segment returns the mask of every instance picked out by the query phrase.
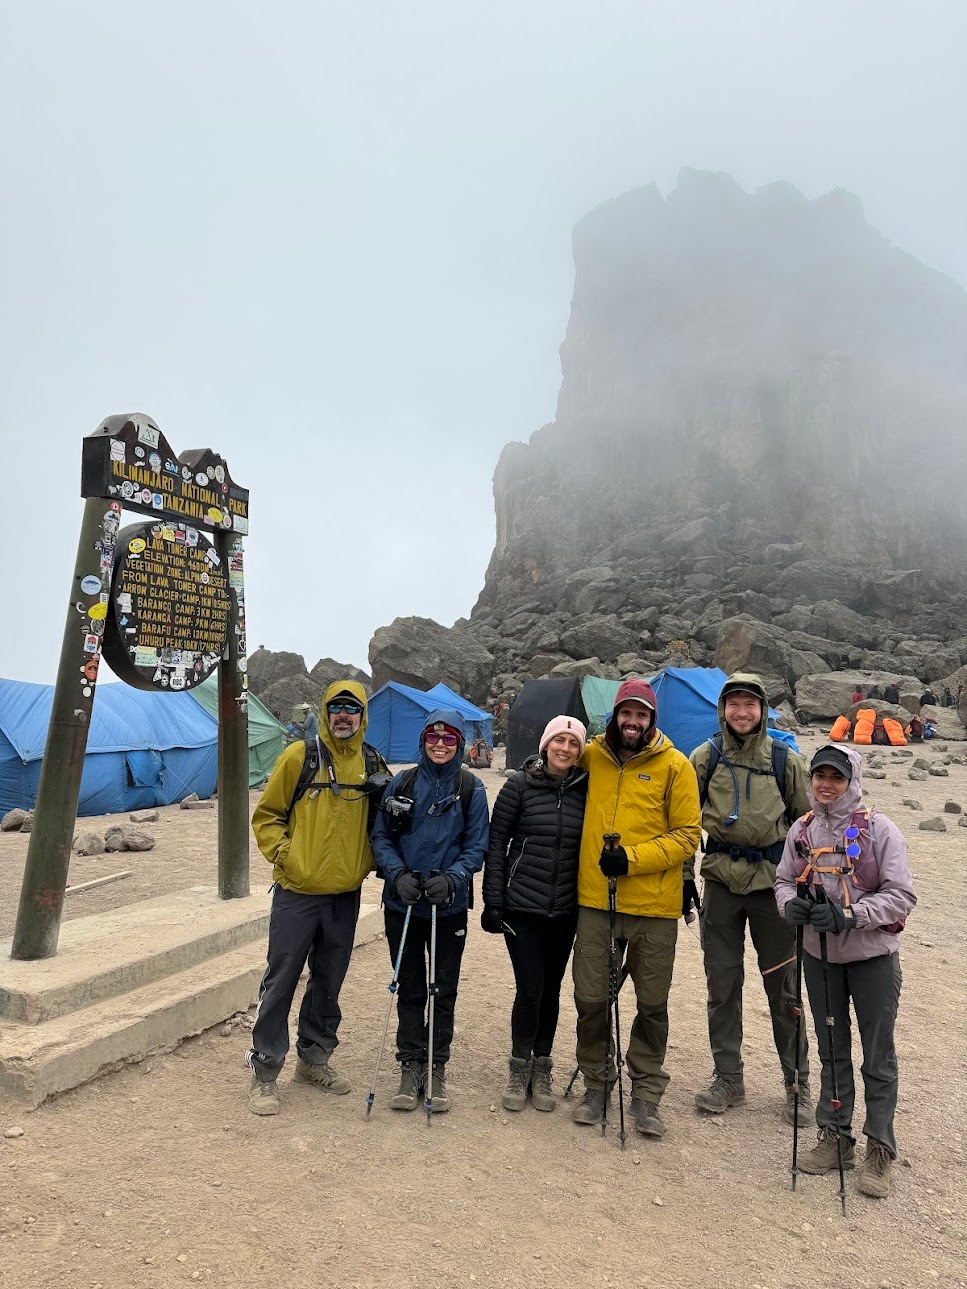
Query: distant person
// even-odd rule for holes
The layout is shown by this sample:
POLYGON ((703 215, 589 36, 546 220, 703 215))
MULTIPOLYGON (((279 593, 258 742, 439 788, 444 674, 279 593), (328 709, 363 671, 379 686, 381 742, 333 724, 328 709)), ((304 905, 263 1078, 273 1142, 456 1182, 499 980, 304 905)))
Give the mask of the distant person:
POLYGON ((511 1014, 511 1049, 508 1086, 501 1099, 505 1110, 523 1111, 529 1094, 535 1109, 550 1112, 556 1106, 551 1079, 553 1046, 558 1022, 561 985, 573 945, 577 921, 577 877, 589 773, 577 766, 586 746, 586 728, 579 719, 563 715, 552 718, 541 735, 538 752, 503 784, 492 810, 488 853, 484 871, 482 929, 493 934, 503 933, 515 976, 516 991, 511 1014))
POLYGON ((873 685, 868 692, 868 698, 871 700, 882 700, 882 691, 878 685, 873 685))
POLYGON ((682 912, 682 866, 695 852, 701 837, 701 815, 694 769, 657 726, 657 700, 650 685, 640 679, 625 680, 617 691, 614 710, 604 733, 591 739, 581 763, 590 773, 579 864, 577 936, 572 966, 577 1014, 577 1058, 587 1091, 571 1117, 580 1125, 600 1123, 617 1079, 610 1038, 608 878, 617 878, 617 934, 636 993, 637 1011, 627 1046, 626 1063, 632 1087, 631 1112, 638 1133, 661 1138, 667 1132, 658 1107, 670 1078, 663 1068, 668 1038, 668 998, 675 956, 677 921, 682 912), (605 838, 620 833, 616 845, 605 838))
POLYGON ((397 1060, 401 1068, 400 1088, 390 1105, 397 1111, 417 1110, 423 1093, 432 1113, 449 1112, 450 1099, 446 1084, 446 1067, 450 1057, 461 964, 467 933, 469 899, 473 875, 482 868, 488 843, 488 805, 484 783, 462 767, 465 742, 465 720, 458 712, 442 708, 431 713, 420 736, 416 770, 398 772, 386 791, 372 837, 376 859, 384 878, 383 898, 386 941, 393 964, 400 951, 407 908, 412 909, 398 977, 397 1004, 397 1060), (428 1044, 428 961, 435 927, 435 992, 432 1062, 428 1044))
POLYGON ((899 828, 881 812, 862 806, 861 757, 855 750, 824 746, 811 758, 809 795, 814 809, 790 828, 776 878, 776 903, 791 926, 803 926, 804 974, 822 1065, 822 1089, 816 1112, 818 1145, 799 1157, 798 1166, 805 1173, 825 1173, 837 1169, 840 1149, 845 1169, 855 1166, 855 1141, 852 1128, 855 1095, 851 1047, 851 1002, 863 1050, 866 1152, 859 1169, 858 1190, 878 1199, 889 1195, 892 1164, 898 1154, 893 1125, 899 1088, 894 1034, 900 991, 899 934, 916 902, 905 840, 899 828), (830 843, 847 847, 847 829, 856 829, 858 855, 829 854, 830 843), (829 1006, 825 1002, 820 936, 827 937, 829 1006), (839 1110, 833 1106, 831 1062, 836 1063, 839 1110), (814 901, 816 884, 823 886, 825 902, 814 901))
POLYGON ((949 708, 954 705, 954 699, 949 686, 945 684, 942 691, 942 705, 949 708))
POLYGON ((857 704, 863 701, 863 694, 860 686, 855 686, 850 700, 853 705, 857 704))
POLYGON ((717 1115, 745 1102, 742 1051, 746 926, 752 939, 771 1016, 773 1036, 785 1089, 784 1114, 793 1122, 796 1070, 800 1078, 799 1111, 811 1112, 807 1050, 804 1032, 797 1053, 795 1007, 795 933, 776 908, 773 886, 789 825, 809 809, 807 765, 796 751, 775 743, 767 728, 768 701, 765 688, 758 675, 737 673, 727 678, 718 701, 719 734, 693 750, 690 760, 696 772, 702 804, 702 826, 708 837, 700 868, 704 886, 701 902, 695 885, 692 860, 685 867, 683 915, 687 916, 693 903, 700 908, 701 939, 707 984, 708 1032, 714 1067, 710 1087, 695 1094, 695 1104, 702 1110, 717 1115))
POLYGON ((370 784, 367 762, 385 774, 388 770, 378 753, 363 743, 368 714, 365 690, 355 681, 336 681, 325 691, 325 718, 319 739, 320 761, 311 787, 295 800, 306 763, 307 744, 300 740, 284 750, 253 813, 252 826, 261 853, 273 867, 273 891, 268 934, 267 969, 260 988, 257 1016, 247 1061, 254 1075, 249 1097, 250 1109, 257 1115, 274 1115, 282 1109, 276 1082, 289 1048, 289 1012, 302 971, 308 959, 309 977, 298 1018, 296 1079, 338 1096, 351 1090, 350 1081, 330 1065, 341 1017, 338 996, 348 968, 359 910, 361 884, 374 865, 368 831, 370 784))
POLYGON ((899 690, 895 682, 891 682, 885 687, 884 694, 884 701, 894 705, 898 705, 900 701, 900 697, 899 690))
POLYGON ((921 708, 928 705, 936 706, 939 705, 937 698, 928 686, 921 695, 920 700, 920 704, 921 708))

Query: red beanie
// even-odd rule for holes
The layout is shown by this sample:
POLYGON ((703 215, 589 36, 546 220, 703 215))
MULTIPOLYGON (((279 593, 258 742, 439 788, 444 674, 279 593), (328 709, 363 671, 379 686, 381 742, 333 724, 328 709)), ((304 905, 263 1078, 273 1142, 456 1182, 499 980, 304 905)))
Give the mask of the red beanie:
POLYGON ((627 679, 620 685, 614 700, 613 708, 614 712, 626 701, 633 700, 643 704, 651 710, 657 721, 657 700, 651 685, 641 679, 627 679))

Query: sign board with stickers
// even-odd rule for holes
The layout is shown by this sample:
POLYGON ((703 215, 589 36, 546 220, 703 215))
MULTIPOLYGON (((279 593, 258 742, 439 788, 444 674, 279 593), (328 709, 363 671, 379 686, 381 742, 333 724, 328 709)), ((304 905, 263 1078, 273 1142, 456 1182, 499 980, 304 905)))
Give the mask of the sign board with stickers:
POLYGON ((138 688, 183 691, 200 684, 219 664, 232 626, 228 569, 206 535, 193 527, 160 522, 128 526, 119 533, 109 602, 104 606, 106 617, 103 639, 103 656, 119 678, 138 688))
POLYGON ((81 495, 86 499, 66 616, 66 623, 11 952, 13 959, 46 958, 56 953, 89 726, 102 655, 122 680, 141 689, 177 693, 191 690, 218 668, 218 890, 222 899, 249 895, 247 681, 242 537, 249 532, 249 492, 235 483, 224 459, 208 448, 176 455, 154 421, 141 413, 108 417, 83 441, 81 495), (149 520, 121 529, 122 510, 150 516, 149 520))

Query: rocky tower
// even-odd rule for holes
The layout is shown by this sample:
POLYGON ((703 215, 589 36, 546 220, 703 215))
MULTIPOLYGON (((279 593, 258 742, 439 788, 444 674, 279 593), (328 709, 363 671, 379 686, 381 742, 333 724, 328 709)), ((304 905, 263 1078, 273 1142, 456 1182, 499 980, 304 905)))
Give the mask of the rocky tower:
MULTIPOLYGON (((967 519, 959 487, 967 460, 967 295, 958 284, 897 249, 867 223, 858 200, 841 189, 811 201, 781 182, 748 195, 727 175, 685 170, 666 200, 653 185, 626 194, 592 211, 574 230, 575 288, 562 357, 563 379, 555 422, 503 450, 494 477, 497 544, 471 622, 479 641, 494 653, 497 672, 521 673, 536 654, 552 665, 597 642, 564 637, 603 614, 614 641, 598 659, 639 652, 652 664, 671 638, 691 639, 693 659, 707 662, 719 644, 712 626, 735 614, 836 640, 807 620, 815 601, 856 610, 868 622, 854 648, 894 648, 903 636, 963 634, 960 584, 967 548, 967 519)), ((860 663, 845 649, 830 665, 860 663)))

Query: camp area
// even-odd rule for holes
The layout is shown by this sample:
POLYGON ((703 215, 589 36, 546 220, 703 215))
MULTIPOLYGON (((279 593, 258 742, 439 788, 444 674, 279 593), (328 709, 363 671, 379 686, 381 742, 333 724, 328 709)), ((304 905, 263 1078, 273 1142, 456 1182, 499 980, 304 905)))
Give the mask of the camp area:
POLYGON ((390 680, 369 698, 366 738, 389 763, 402 763, 415 761, 419 754, 419 740, 430 713, 439 709, 457 710, 465 719, 468 745, 481 738, 493 748, 493 720, 491 715, 473 704, 441 682, 425 692, 390 680))

